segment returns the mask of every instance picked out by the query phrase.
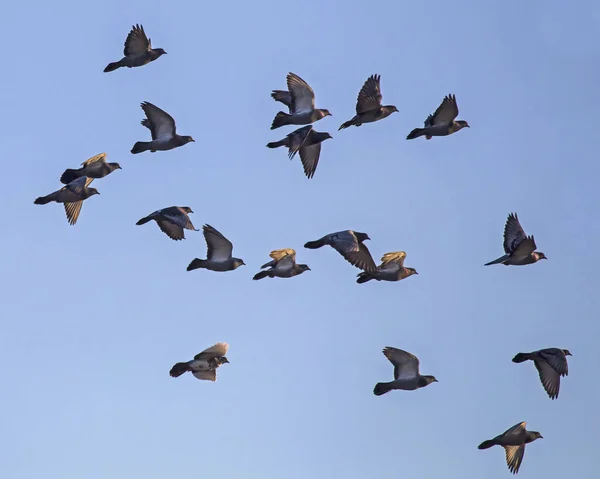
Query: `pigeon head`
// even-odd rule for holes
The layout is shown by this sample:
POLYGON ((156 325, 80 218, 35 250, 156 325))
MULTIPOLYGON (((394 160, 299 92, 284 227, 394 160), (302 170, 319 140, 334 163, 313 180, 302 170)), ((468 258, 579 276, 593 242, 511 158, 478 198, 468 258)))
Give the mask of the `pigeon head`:
POLYGON ((97 194, 99 195, 101 193, 95 188, 90 187, 89 186, 88 191, 90 197, 97 194))
POLYGON ((355 232, 354 233, 356 237, 359 242, 362 242, 366 240, 370 240, 370 238, 367 233, 355 232))
POLYGON ((163 48, 157 48, 153 50, 156 55, 156 59, 157 58, 164 54, 168 54, 167 53, 163 48))
POLYGON ((388 113, 392 114, 394 112, 399 112, 399 111, 396 106, 392 105, 388 105, 384 107, 390 112, 388 113))
POLYGON ((234 269, 237 269, 239 266, 246 265, 244 261, 242 259, 236 258, 232 258, 233 262, 233 265, 234 269))
POLYGON ((537 253, 538 257, 538 260, 544 259, 548 259, 547 258, 543 252, 539 252, 537 253))
POLYGON ((303 272, 309 270, 311 270, 309 266, 306 264, 299 264, 298 266, 301 270, 303 272))
POLYGON ((572 356, 572 355, 569 350, 563 349, 562 351, 565 356, 572 356))
POLYGON ((321 113, 323 116, 324 117, 328 116, 332 116, 332 115, 329 111, 328 109, 320 109, 321 113))
POLYGON ((108 163, 113 170, 118 169, 122 169, 119 163, 113 162, 112 163, 108 163))
POLYGON ((418 275, 418 272, 413 268, 405 268, 408 273, 408 277, 409 276, 416 274, 418 275))
POLYGON ((426 386, 434 382, 438 382, 436 378, 434 376, 428 375, 421 375, 419 379, 419 386, 422 387, 426 386))
POLYGON ((457 122, 456 120, 456 124, 461 128, 467 127, 470 128, 469 123, 468 125, 467 121, 462 120, 458 120, 457 122))
POLYGON ((186 144, 190 142, 195 142, 195 140, 190 136, 181 136, 182 144, 186 144))
POLYGON ((229 363, 229 359, 228 361, 227 357, 223 356, 223 357, 218 358, 219 362, 219 364, 222 364, 229 363))
POLYGON ((181 207, 181 211, 182 210, 186 213, 193 213, 193 211, 190 207, 186 206, 182 206, 184 207, 181 207))
POLYGON ((531 442, 539 438, 543 438, 543 437, 540 432, 534 431, 528 431, 531 438, 531 442))

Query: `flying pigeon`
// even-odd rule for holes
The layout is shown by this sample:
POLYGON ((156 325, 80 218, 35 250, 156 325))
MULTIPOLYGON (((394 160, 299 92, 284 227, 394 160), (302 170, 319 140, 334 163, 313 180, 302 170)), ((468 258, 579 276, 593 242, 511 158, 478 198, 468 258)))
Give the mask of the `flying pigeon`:
POLYGON ((507 466, 511 473, 516 474, 518 473, 525 451, 525 445, 538 439, 543 437, 538 431, 526 431, 526 422, 520 422, 509 429, 500 435, 492 439, 482 442, 477 449, 487 449, 496 445, 502 446, 505 450, 507 466))
POLYGON ((117 169, 121 169, 120 163, 106 163, 106 153, 101 153, 90 158, 81 164, 83 168, 73 169, 66 169, 60 179, 61 183, 66 184, 82 176, 98 179, 106 176, 117 169))
POLYGON ((72 181, 60 189, 46 196, 38 197, 34 202, 34 204, 44 205, 51 202, 63 203, 67 218, 70 225, 75 225, 78 219, 82 206, 84 200, 96 194, 100 194, 97 189, 89 187, 93 179, 82 176, 72 181))
POLYGON ((167 53, 164 49, 160 48, 152 49, 151 40, 147 38, 142 25, 136 25, 132 27, 124 43, 124 58, 116 62, 109 63, 104 70, 104 72, 111 72, 121 67, 137 67, 145 65, 157 59, 162 55, 167 53))
POLYGON ((294 131, 281 140, 276 142, 269 142, 266 146, 270 148, 275 148, 283 146, 288 147, 288 156, 291 160, 298 151, 304 170, 305 174, 309 179, 313 177, 317 167, 320 156, 321 148, 321 144, 324 140, 332 138, 330 134, 326 132, 316 132, 310 124, 294 131))
POLYGON ((329 234, 317 240, 307 242, 304 247, 310 249, 317 249, 323 246, 328 245, 332 247, 342 255, 350 264, 371 274, 376 274, 377 269, 373 259, 367 247, 363 242, 370 239, 366 233, 357 232, 350 230, 346 230, 329 234))
POLYGON ((315 95, 313 90, 304 80, 294 73, 290 72, 287 76, 287 85, 289 91, 277 90, 273 90, 271 94, 273 99, 286 105, 289 110, 289 115, 281 111, 277 113, 272 123, 271 130, 287 125, 305 125, 313 123, 327 116, 331 116, 330 112, 326 109, 316 109, 314 105, 315 101, 315 95))
POLYGON ((196 269, 203 268, 213 271, 222 272, 234 270, 240 266, 245 264, 242 259, 232 257, 232 251, 233 247, 232 243, 213 227, 209 225, 203 225, 203 232, 207 245, 207 259, 203 260, 198 258, 193 259, 187 268, 187 272, 196 269))
POLYGON ((547 348, 529 353, 519 353, 511 360, 515 363, 521 363, 527 360, 532 360, 538 372, 542 384, 549 397, 553 400, 559 396, 560 378, 568 375, 568 365, 566 356, 572 355, 568 350, 556 348, 547 348))
POLYGON ((374 388, 373 393, 378 396, 382 395, 394 389, 407 390, 415 390, 426 386, 434 382, 438 382, 434 376, 426 375, 420 375, 419 370, 419 359, 412 354, 403 350, 392 347, 385 347, 382 352, 394 366, 394 382, 377 383, 374 388))
POLYGON ((191 136, 181 136, 176 133, 176 125, 174 119, 168 113, 148 102, 143 102, 141 106, 147 118, 141 121, 142 125, 151 130, 152 142, 143 142, 139 141, 134 144, 131 153, 135 154, 150 150, 152 152, 170 150, 195 141, 191 136))
POLYGON ((196 355, 193 360, 185 362, 178 362, 170 370, 170 376, 175 378, 180 376, 186 372, 191 372, 197 379, 204 380, 216 381, 216 371, 221 365, 229 362, 226 355, 229 345, 226 343, 218 343, 196 355))
POLYGON ((374 74, 367 79, 360 91, 358 95, 356 107, 356 114, 351 120, 347 121, 340 126, 338 131, 353 126, 360 126, 365 123, 375 122, 385 118, 394 112, 398 112, 397 106, 391 105, 381 106, 382 98, 380 83, 380 75, 374 74))
POLYGON ((454 121, 459 112, 456 100, 455 95, 451 94, 444 97, 442 102, 433 115, 429 115, 424 122, 424 128, 416 128, 411 131, 407 137, 407 141, 424 135, 428 141, 434 136, 445 136, 450 135, 466 127, 470 128, 469 124, 463 120, 454 121))
POLYGON ((174 240, 180 240, 185 239, 184 233, 184 229, 195 231, 198 231, 193 225, 187 213, 193 213, 190 207, 185 206, 181 207, 176 206, 173 206, 158 210, 139 220, 135 225, 142 225, 147 223, 152 220, 155 220, 162 232, 163 232, 170 238, 174 240))
POLYGON ((374 279, 378 281, 399 281, 413 275, 418 273, 414 268, 404 267, 404 261, 406 257, 406 253, 403 251, 386 253, 381 259, 382 263, 378 266, 376 271, 373 275, 366 272, 362 272, 357 275, 358 276, 357 283, 362 284, 374 279))
POLYGON ((301 274, 305 271, 310 270, 309 266, 305 264, 296 264, 296 251, 293 249, 282 249, 272 251, 269 255, 273 260, 261 266, 261 269, 270 268, 267 270, 261 271, 254 275, 253 280, 259 280, 268 277, 273 278, 277 277, 282 278, 290 278, 301 274))
POLYGON ((485 264, 485 266, 501 263, 505 265, 526 265, 534 263, 542 259, 547 259, 544 253, 534 251, 537 247, 533 235, 527 236, 520 224, 516 213, 511 213, 506 222, 504 232, 504 241, 503 245, 506 254, 495 260, 485 264))

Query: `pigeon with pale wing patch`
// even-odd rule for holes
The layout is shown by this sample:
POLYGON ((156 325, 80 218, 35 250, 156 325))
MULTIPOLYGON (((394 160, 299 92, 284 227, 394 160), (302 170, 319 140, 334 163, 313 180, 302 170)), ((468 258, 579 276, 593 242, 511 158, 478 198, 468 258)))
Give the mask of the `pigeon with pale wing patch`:
POLYGON ((66 169, 60 179, 60 183, 67 184, 76 179, 83 176, 96 179, 103 178, 117 169, 121 169, 120 163, 110 163, 106 162, 106 153, 101 153, 90 158, 82 163, 82 167, 77 169, 66 169))
POLYGON ((385 254, 381 259, 382 263, 378 266, 376 271, 373 275, 366 272, 362 272, 357 275, 358 276, 357 283, 362 284, 374 279, 378 281, 399 281, 413 275, 419 273, 413 268, 403 266, 407 254, 403 251, 399 252, 390 252, 385 254))
POLYGON ((170 376, 175 378, 180 376, 186 372, 191 372, 196 379, 203 380, 216 381, 216 370, 223 364, 229 363, 229 359, 225 356, 228 350, 229 345, 226 343, 218 343, 196 355, 193 360, 185 362, 178 362, 170 370, 170 376))
POLYGON ((63 203, 67 218, 70 225, 75 225, 81 212, 82 204, 84 200, 96 194, 100 194, 98 190, 89 186, 94 179, 82 176, 75 179, 59 190, 45 196, 36 198, 34 204, 44 205, 51 202, 63 203))
POLYGON ((259 280, 267 277, 272 278, 278 277, 281 278, 290 278, 301 274, 305 271, 310 270, 309 266, 305 264, 296 264, 296 250, 289 248, 286 249, 274 250, 269 255, 273 260, 261 266, 261 269, 268 268, 267 270, 261 271, 254 275, 253 280, 259 280))

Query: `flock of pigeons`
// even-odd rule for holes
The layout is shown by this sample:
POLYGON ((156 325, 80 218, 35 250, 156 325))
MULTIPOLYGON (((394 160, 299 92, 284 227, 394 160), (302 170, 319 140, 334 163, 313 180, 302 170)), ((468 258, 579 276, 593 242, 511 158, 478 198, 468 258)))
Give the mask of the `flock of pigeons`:
MULTIPOLYGON (((332 114, 328 110, 315 108, 315 94, 311 87, 296 74, 290 72, 287 76, 287 90, 274 90, 271 94, 273 99, 287 106, 288 113, 280 111, 275 116, 270 129, 291 125, 303 125, 279 141, 268 143, 269 148, 287 147, 290 160, 298 153, 308 179, 314 176, 320 156, 322 142, 333 137, 329 133, 314 131, 313 123, 332 114)), ((404 267, 405 251, 390 252, 383 255, 380 265, 376 265, 364 241, 371 240, 366 233, 346 230, 328 234, 303 246, 309 250, 330 246, 361 271, 356 282, 362 284, 374 279, 378 281, 399 281, 418 273, 414 268, 404 267)), ((35 200, 34 204, 63 203, 69 224, 74 225, 79 217, 83 201, 100 192, 90 186, 93 180, 103 178, 121 167, 118 163, 106 163, 106 153, 101 153, 82 163, 81 168, 65 170, 59 180, 65 187, 35 200)), ((146 116, 141 123, 150 130, 152 142, 137 141, 131 149, 132 154, 170 150, 194 141, 193 137, 177 135, 175 120, 166 112, 149 102, 143 102, 141 106, 146 116)), ((411 353, 387 346, 382 352, 394 367, 394 381, 376 383, 373 393, 378 396, 393 390, 416 390, 438 381, 433 375, 420 375, 418 358, 411 353)), ((548 348, 528 353, 519 353, 511 360, 517 364, 531 359, 537 369, 542 384, 550 399, 558 398, 561 377, 568 374, 567 356, 572 354, 566 349, 548 348)), ((510 213, 504 228, 504 255, 486 264, 529 265, 547 257, 537 249, 533 235, 527 236, 515 214, 510 213)), ((243 260, 232 256, 233 244, 211 225, 203 225, 203 233, 207 246, 207 259, 192 259, 186 270, 205 269, 218 272, 232 271, 245 264, 243 260)), ((358 94, 355 116, 341 125, 338 130, 382 120, 398 110, 394 105, 383 105, 379 75, 370 75, 358 94)), ((455 120, 459 113, 455 95, 447 95, 433 114, 427 117, 422 128, 416 128, 407 135, 408 140, 424 136, 429 140, 435 136, 448 136, 470 125, 464 120, 455 120)), ((501 434, 480 444, 479 450, 499 445, 505 449, 507 466, 514 475, 518 472, 524 455, 525 445, 543 436, 538 432, 526 430, 526 422, 520 422, 501 434)), ((141 25, 135 25, 129 33, 124 44, 124 58, 108 64, 103 72, 111 72, 123 67, 141 67, 167 53, 161 48, 153 49, 141 25)), ((197 379, 215 381, 217 369, 227 361, 228 343, 217 343, 197 355, 190 361, 176 363, 169 372, 172 377, 178 377, 190 371, 197 379)), ((162 232, 173 240, 184 240, 184 230, 198 231, 189 217, 193 210, 186 206, 172 206, 153 212, 135 223, 142 225, 154 220, 162 232)), ((310 269, 307 264, 296 264, 296 251, 290 247, 270 252, 270 259, 252 279, 295 277, 310 269)))

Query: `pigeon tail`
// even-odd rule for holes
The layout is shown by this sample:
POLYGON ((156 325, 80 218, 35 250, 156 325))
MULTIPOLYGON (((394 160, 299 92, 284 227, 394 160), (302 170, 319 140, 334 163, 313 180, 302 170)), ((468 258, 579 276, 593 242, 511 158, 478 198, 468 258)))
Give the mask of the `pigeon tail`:
POLYGON ((64 173, 62 175, 60 179, 60 183, 67 184, 81 176, 80 171, 81 173, 81 169, 66 169, 64 173))
POLYGON ((286 146, 286 139, 281 140, 276 142, 271 142, 266 145, 269 148, 277 148, 282 146, 286 146))
POLYGON ((425 135, 425 130, 421 128, 415 128, 410 132, 406 138, 408 140, 417 138, 421 136, 425 135))
POLYGON ((50 195, 39 197, 36 200, 35 198, 34 204, 43 205, 47 204, 53 201, 54 201, 54 194, 50 194, 50 195))
POLYGON ((153 142, 143 142, 140 141, 136 142, 131 150, 131 153, 134 154, 140 153, 151 149, 152 143, 153 142))
POLYGON ((287 120, 293 116, 285 113, 286 112, 279 111, 276 115, 273 121, 271 126, 271 130, 277 129, 278 128, 289 124, 291 123, 287 120))
POLYGON ((485 264, 485 266, 497 264, 503 263, 505 261, 509 258, 509 255, 505 255, 503 256, 485 264))
POLYGON ((312 241, 305 243, 304 247, 310 249, 317 249, 325 245, 326 244, 321 238, 320 240, 312 241))
POLYGON ((345 122, 339 127, 338 131, 345 129, 351 126, 355 125, 354 118, 345 122))
POLYGON ((512 360, 512 362, 517 363, 521 363, 527 360, 531 359, 531 354, 525 353, 519 353, 515 355, 515 356, 512 360))
POLYGON ((179 362, 174 365, 171 369, 169 373, 171 377, 178 377, 180 376, 189 370, 189 366, 187 362, 179 362))
POLYGON ((487 440, 482 442, 477 448, 481 450, 490 448, 496 445, 496 441, 492 439, 491 440, 487 440))
POLYGON ((110 72, 114 71, 122 66, 121 62, 119 61, 117 62, 112 62, 107 65, 103 71, 106 72, 110 72))
POLYGON ((190 263, 187 268, 187 271, 193 271, 191 270, 202 268, 206 268, 206 265, 207 261, 198 258, 194 258, 190 263))
POLYGON ((357 281, 355 281, 359 284, 363 284, 373 279, 375 279, 367 273, 366 272, 362 272, 357 275, 358 277, 357 281))
POLYGON ((384 394, 388 392, 393 389, 391 383, 382 383, 380 382, 375 385, 373 392, 376 396, 379 396, 384 394))
POLYGON ((147 223, 153 219, 152 215, 145 217, 141 219, 137 222, 136 221, 136 225, 142 225, 147 223))
POLYGON ((254 275, 253 280, 259 280, 270 276, 270 272, 268 271, 260 271, 260 272, 254 275))

